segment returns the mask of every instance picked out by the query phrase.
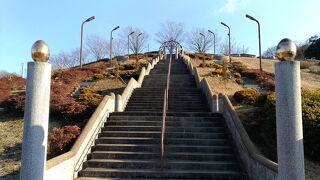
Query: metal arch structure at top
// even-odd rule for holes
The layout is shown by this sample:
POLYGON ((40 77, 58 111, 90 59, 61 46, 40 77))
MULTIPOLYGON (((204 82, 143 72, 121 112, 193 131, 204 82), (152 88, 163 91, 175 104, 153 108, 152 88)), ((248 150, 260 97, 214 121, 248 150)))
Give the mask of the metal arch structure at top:
POLYGON ((181 44, 174 40, 170 40, 168 41, 167 41, 161 44, 160 49, 159 47, 159 52, 161 51, 165 51, 163 50, 168 49, 171 54, 175 51, 174 50, 178 51, 176 50, 182 51, 183 49, 181 44))

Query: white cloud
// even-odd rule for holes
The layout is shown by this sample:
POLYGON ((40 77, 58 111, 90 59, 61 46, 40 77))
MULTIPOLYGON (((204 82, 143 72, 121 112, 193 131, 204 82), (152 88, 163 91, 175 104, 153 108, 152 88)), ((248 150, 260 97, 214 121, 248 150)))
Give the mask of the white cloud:
POLYGON ((221 8, 220 7, 219 12, 226 12, 231 13, 239 9, 242 9, 246 7, 249 1, 250 0, 227 0, 226 4, 221 8))

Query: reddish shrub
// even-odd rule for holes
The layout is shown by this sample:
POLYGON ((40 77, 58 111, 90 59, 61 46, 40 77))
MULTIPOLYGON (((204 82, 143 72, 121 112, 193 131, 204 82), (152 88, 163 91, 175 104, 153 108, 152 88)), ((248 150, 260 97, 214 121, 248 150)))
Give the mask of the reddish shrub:
POLYGON ((59 154, 61 154, 69 150, 72 145, 73 145, 74 141, 78 136, 80 133, 80 128, 77 126, 65 126, 61 128, 54 128, 50 134, 48 136, 48 147, 47 151, 50 157, 51 156, 55 156, 59 154))
POLYGON ((6 100, 10 95, 10 93, 11 91, 25 89, 26 83, 25 79, 24 79, 21 77, 13 75, 9 76, 3 77, 0 78, 0 104, 6 100))
POLYGON ((13 96, 9 98, 5 101, 2 104, 2 105, 8 112, 17 114, 18 115, 23 115, 24 111, 25 101, 25 95, 24 93, 20 95, 13 96))

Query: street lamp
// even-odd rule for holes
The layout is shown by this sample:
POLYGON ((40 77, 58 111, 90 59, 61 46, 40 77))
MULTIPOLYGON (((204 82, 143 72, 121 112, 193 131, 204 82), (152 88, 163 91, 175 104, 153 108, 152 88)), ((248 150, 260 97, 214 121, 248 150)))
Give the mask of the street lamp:
POLYGON ((113 31, 117 30, 117 29, 121 27, 118 26, 113 29, 112 30, 110 34, 110 65, 111 67, 112 53, 112 42, 113 38, 112 35, 113 31))
POLYGON ((207 31, 212 34, 213 34, 214 40, 214 57, 215 55, 215 47, 216 49, 215 44, 215 33, 214 33, 210 30, 207 31))
POLYGON ((199 33, 202 37, 203 35, 203 45, 202 52, 204 52, 205 44, 205 35, 203 33, 199 33))
POLYGON ((203 46, 202 50, 203 56, 203 63, 205 60, 205 50, 204 52, 205 46, 205 35, 203 33, 199 33, 202 37, 203 35, 203 46))
POLYGON ((82 68, 82 48, 83 34, 83 27, 85 23, 90 21, 96 18, 94 17, 96 16, 93 16, 84 21, 81 25, 81 33, 80 48, 80 60, 79 58, 80 64, 80 68, 82 68))
POLYGON ((222 25, 227 27, 229 31, 228 33, 229 39, 229 62, 231 62, 231 58, 230 53, 231 49, 230 38, 230 27, 224 23, 222 21, 221 23, 222 25))
POLYGON ((128 34, 128 58, 129 56, 130 51, 129 53, 130 46, 130 37, 129 39, 130 35, 131 35, 135 32, 133 30, 132 32, 128 34))
POLYGON ((138 57, 139 45, 139 41, 138 40, 140 35, 141 37, 142 33, 139 33, 136 38, 136 66, 138 70, 138 59, 139 61, 138 57))
POLYGON ((259 45, 259 54, 260 68, 261 73, 262 71, 262 64, 261 49, 261 41, 260 28, 260 24, 258 20, 251 16, 247 14, 246 13, 246 18, 247 18, 256 22, 257 22, 258 26, 258 31, 259 45))

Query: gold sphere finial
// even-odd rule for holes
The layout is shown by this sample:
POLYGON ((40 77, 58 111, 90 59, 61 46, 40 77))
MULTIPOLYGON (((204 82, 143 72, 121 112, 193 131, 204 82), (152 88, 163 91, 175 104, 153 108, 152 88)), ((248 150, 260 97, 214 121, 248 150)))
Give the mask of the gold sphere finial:
POLYGON ((49 60, 50 54, 49 48, 47 44, 43 41, 41 40, 39 40, 35 42, 32 47, 31 51, 32 59, 37 62, 47 62, 49 60))
POLYGON ((291 40, 287 38, 283 39, 282 39, 277 46, 276 54, 277 58, 281 61, 293 61, 295 58, 297 49, 295 43, 291 40))

